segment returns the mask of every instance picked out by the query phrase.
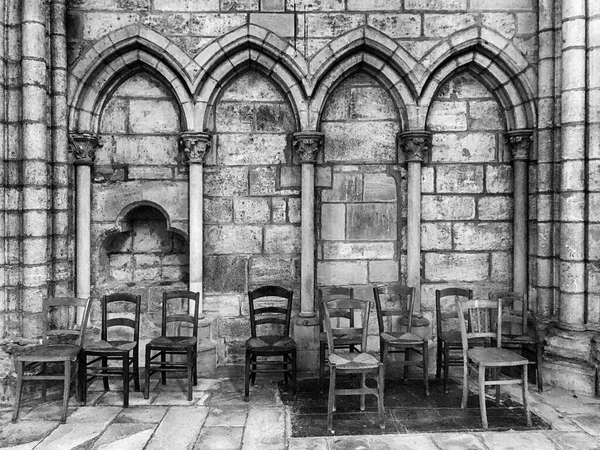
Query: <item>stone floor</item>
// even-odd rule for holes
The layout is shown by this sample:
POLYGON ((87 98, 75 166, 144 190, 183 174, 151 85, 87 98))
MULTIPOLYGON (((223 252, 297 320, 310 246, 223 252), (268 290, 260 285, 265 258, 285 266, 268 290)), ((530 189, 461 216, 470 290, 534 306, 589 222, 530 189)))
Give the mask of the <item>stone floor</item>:
MULTIPOLYGON (((250 403, 243 402, 243 381, 239 372, 222 370, 212 378, 201 378, 194 390, 194 399, 189 403, 185 398, 185 386, 181 380, 169 380, 165 387, 154 381, 149 400, 144 400, 141 393, 131 392, 129 409, 122 408, 122 396, 118 388, 105 393, 99 383, 91 386, 88 392, 88 406, 79 406, 73 398, 66 424, 59 424, 60 409, 57 391, 56 401, 31 401, 22 408, 19 421, 10 423, 12 408, 0 409, 0 448, 24 450, 108 449, 202 449, 269 450, 408 449, 433 450, 470 449, 558 449, 600 449, 600 399, 579 397, 560 389, 548 386, 542 395, 531 389, 531 401, 533 410, 553 426, 551 430, 531 431, 406 434, 373 436, 335 436, 308 438, 291 438, 289 410, 281 402, 277 387, 277 379, 261 377, 252 389, 250 403)), ((515 399, 519 399, 519 392, 515 390, 515 399)))

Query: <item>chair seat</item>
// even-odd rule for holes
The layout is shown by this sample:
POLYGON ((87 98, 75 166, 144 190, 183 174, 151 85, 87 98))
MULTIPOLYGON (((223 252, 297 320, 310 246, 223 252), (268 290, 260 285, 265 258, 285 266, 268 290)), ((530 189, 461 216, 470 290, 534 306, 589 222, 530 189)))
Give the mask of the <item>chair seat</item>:
POLYGON ((423 344, 424 340, 423 338, 411 332, 406 332, 402 333, 398 332, 380 332, 380 337, 388 343, 391 344, 414 345, 419 345, 423 344))
POLYGON ((529 360, 509 350, 495 347, 484 347, 486 348, 477 347, 468 350, 467 353, 469 359, 478 364, 490 367, 513 366, 528 364, 529 360))
POLYGON ((128 341, 108 341, 100 340, 85 346, 85 352, 99 352, 108 353, 112 352, 117 353, 128 352, 132 350, 136 347, 137 343, 128 341))
POLYGON ((329 355, 329 363, 336 366, 336 369, 346 370, 367 369, 374 369, 378 367, 380 363, 378 359, 367 353, 333 353, 329 355))
POLYGON ((296 349, 296 342, 292 338, 285 336, 259 336, 257 337, 251 338, 246 341, 246 348, 255 351, 269 351, 278 352, 296 349))
POLYGON ((161 336, 151 340, 147 345, 152 348, 159 349, 163 348, 166 349, 171 349, 184 348, 188 347, 193 346, 197 343, 197 338, 192 336, 161 336))
POLYGON ((15 359, 18 361, 29 362, 49 362, 73 360, 77 356, 81 349, 80 346, 69 344, 50 344, 48 345, 41 345, 31 349, 24 353, 19 355, 15 355, 15 359))

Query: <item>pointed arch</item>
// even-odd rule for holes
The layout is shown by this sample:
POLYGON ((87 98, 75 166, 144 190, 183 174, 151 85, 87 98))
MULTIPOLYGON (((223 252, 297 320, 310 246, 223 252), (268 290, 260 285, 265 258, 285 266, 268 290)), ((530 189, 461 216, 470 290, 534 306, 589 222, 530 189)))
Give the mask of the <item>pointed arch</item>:
POLYGON ((98 131, 100 114, 108 96, 116 89, 125 78, 123 74, 132 75, 141 71, 146 71, 161 80, 172 92, 179 105, 183 115, 182 119, 184 127, 192 128, 194 124, 193 103, 190 87, 191 81, 200 71, 195 62, 172 42, 155 32, 139 25, 131 25, 110 33, 101 39, 78 60, 70 74, 68 96, 71 105, 69 113, 71 128, 75 130, 98 131))

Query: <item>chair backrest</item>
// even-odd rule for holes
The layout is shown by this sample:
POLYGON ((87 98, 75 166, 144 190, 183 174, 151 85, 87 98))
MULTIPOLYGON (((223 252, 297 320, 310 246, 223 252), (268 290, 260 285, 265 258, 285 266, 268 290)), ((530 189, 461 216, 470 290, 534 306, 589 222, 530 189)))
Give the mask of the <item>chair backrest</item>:
POLYGON ((502 299, 502 333, 507 336, 526 335, 528 326, 528 317, 527 298, 524 294, 508 291, 493 292, 488 295, 491 300, 502 299))
MULTIPOLYGON (((324 330, 323 322, 324 316, 322 305, 323 301, 333 300, 335 299, 354 298, 354 289, 351 287, 327 287, 325 288, 319 288, 318 292, 318 296, 320 331, 324 330)), ((338 315, 333 315, 330 317, 338 317, 350 320, 350 326, 354 326, 354 316, 353 311, 340 309, 335 311, 330 311, 330 314, 340 314, 338 315)))
POLYGON ((465 299, 473 299, 473 291, 469 289, 454 287, 442 289, 435 291, 436 309, 436 323, 437 335, 440 336, 442 332, 446 331, 444 325, 456 320, 458 323, 458 313, 455 302, 456 298, 461 297, 465 299))
POLYGON ((86 329, 88 325, 91 301, 92 300, 74 297, 45 297, 43 300, 43 317, 42 340, 43 343, 54 340, 80 345, 84 342, 86 329))
POLYGON ((458 298, 455 300, 457 308, 460 317, 468 317, 471 324, 471 330, 467 331, 467 325, 466 320, 459 320, 463 352, 464 354, 468 348, 468 342, 470 339, 491 338, 496 339, 496 347, 501 348, 501 334, 500 329, 502 322, 502 315, 501 310, 502 300, 476 299, 463 300, 458 298), (501 325, 495 328, 494 324, 501 325))
POLYGON ((180 331, 183 324, 189 324, 192 329, 193 336, 197 338, 198 328, 199 306, 199 293, 195 292, 182 290, 183 291, 177 291, 163 292, 162 315, 161 332, 162 336, 167 336, 168 328, 174 328, 180 331), (172 327, 167 327, 172 324, 172 327))
POLYGON ((339 298, 337 299, 327 300, 322 303, 324 316, 323 323, 327 337, 328 348, 331 354, 335 352, 334 340, 340 337, 349 338, 361 336, 361 348, 364 353, 367 343, 368 323, 370 308, 370 302, 366 300, 346 298, 339 298), (352 312, 352 314, 360 312, 360 327, 353 322, 351 326, 349 321, 338 320, 332 321, 333 318, 345 317, 343 311, 346 313, 352 312))
POLYGON ((380 333, 395 331, 395 327, 399 325, 406 325, 408 333, 412 330, 412 319, 414 312, 415 288, 402 285, 398 283, 392 283, 385 285, 381 285, 373 287, 373 291, 377 310, 377 316, 380 333))
POLYGON ((270 335, 289 336, 293 295, 293 291, 287 289, 282 287, 269 285, 260 287, 252 291, 248 291, 251 328, 252 337, 256 337, 260 335, 270 335), (258 327, 261 327, 262 334, 258 334, 258 327))
MULTIPOLYGON (((123 327, 131 328, 132 338, 127 340, 134 342, 139 342, 140 311, 141 305, 141 296, 125 293, 112 293, 114 294, 104 295, 101 301, 102 317, 101 340, 108 340, 109 328, 116 327, 122 328, 123 327)), ((119 333, 119 340, 123 340, 123 333, 119 333)))

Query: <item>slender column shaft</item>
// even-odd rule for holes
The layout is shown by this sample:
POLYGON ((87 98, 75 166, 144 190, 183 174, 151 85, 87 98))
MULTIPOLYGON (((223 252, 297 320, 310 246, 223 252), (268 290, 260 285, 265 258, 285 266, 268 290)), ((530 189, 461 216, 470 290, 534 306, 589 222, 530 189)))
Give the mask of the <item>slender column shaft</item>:
POLYGON ((322 144, 324 134, 317 132, 299 132, 294 134, 295 143, 302 162, 301 225, 301 306, 300 317, 315 317, 315 242, 314 219, 315 200, 314 193, 314 166, 316 156, 322 144))
POLYGON ((189 191, 188 195, 189 207, 189 271, 190 275, 189 290, 200 294, 199 310, 201 315, 203 310, 203 168, 205 157, 211 146, 211 136, 207 133, 196 131, 187 131, 181 134, 181 143, 188 158, 189 168, 189 191))

